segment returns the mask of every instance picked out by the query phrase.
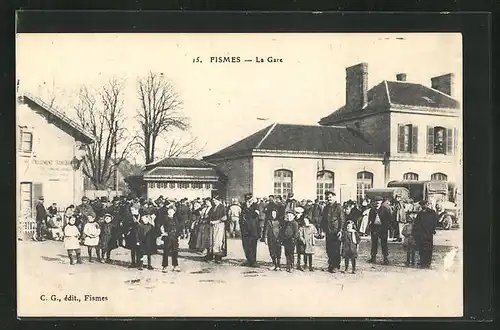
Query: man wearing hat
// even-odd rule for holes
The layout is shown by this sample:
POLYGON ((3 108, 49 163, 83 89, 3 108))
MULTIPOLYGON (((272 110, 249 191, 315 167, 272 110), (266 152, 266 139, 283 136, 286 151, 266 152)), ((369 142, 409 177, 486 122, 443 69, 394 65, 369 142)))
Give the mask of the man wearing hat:
POLYGON ((374 207, 372 207, 368 216, 368 229, 371 234, 371 258, 367 261, 371 263, 376 263, 376 257, 378 250, 378 241, 380 240, 382 250, 383 260, 384 265, 389 265, 388 256, 388 232, 390 224, 392 219, 392 215, 390 210, 387 206, 383 205, 383 198, 380 196, 376 196, 374 199, 374 207))
POLYGON ((257 249, 257 245, 259 237, 259 213, 258 206, 254 199, 252 193, 245 194, 245 202, 242 206, 242 212, 240 226, 242 238, 242 242, 243 248, 247 262, 244 263, 244 265, 252 267, 257 267, 256 257, 257 249))
POLYGON ((341 259, 340 251, 342 234, 342 230, 344 229, 345 219, 345 215, 340 204, 337 200, 336 194, 331 191, 326 191, 325 194, 327 202, 323 210, 321 226, 326 235, 326 249, 328 257, 328 271, 332 273, 340 269, 341 259))
POLYGON ((36 214, 35 218, 36 222, 36 240, 40 241, 44 241, 45 239, 43 238, 42 229, 44 223, 46 223, 47 217, 47 213, 46 209, 44 205, 44 197, 40 196, 37 204, 35 208, 36 214))
POLYGON ((422 268, 429 268, 432 262, 433 244, 433 236, 436 232, 436 228, 438 220, 438 216, 436 212, 429 207, 430 203, 424 200, 419 203, 421 207, 421 211, 418 212, 413 225, 413 234, 417 248, 419 253, 420 261, 419 263, 422 268))

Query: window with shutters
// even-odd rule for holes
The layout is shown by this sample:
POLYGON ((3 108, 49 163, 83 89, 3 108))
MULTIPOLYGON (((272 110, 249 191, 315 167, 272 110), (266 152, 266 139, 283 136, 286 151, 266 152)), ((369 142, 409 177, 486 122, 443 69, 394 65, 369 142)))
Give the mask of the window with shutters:
POLYGON ((373 188, 373 173, 365 171, 363 171, 357 173, 357 200, 360 201, 364 199, 366 190, 373 188))
POLYGON ((443 173, 433 173, 431 176, 431 180, 446 181, 447 181, 447 175, 443 173))
POLYGON ((25 127, 20 127, 20 141, 19 150, 23 152, 32 152, 33 150, 33 132, 25 127))
POLYGON ((451 155, 456 152, 456 130, 454 129, 446 128, 438 126, 434 127, 429 126, 427 133, 427 153, 434 154, 444 154, 451 155))
POLYGON ((321 201, 325 199, 325 191, 333 191, 334 187, 334 173, 330 171, 318 171, 317 174, 317 199, 321 201))
POLYGON ((403 153, 418 153, 418 127, 411 124, 407 124, 405 125, 398 125, 398 152, 403 153))
POLYGON ((417 181, 419 180, 419 176, 417 173, 409 172, 408 172, 403 174, 403 180, 417 181))
POLYGON ((288 194, 293 192, 293 171, 284 169, 274 171, 274 195, 279 195, 286 199, 288 194))

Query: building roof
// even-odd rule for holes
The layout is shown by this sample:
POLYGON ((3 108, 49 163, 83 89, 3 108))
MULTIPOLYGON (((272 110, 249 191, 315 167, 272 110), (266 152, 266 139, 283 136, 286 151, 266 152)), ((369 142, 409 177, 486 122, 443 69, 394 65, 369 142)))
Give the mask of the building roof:
POLYGON ((145 165, 146 170, 159 167, 172 167, 193 168, 213 168, 214 165, 204 161, 192 158, 184 158, 168 157, 149 164, 145 165))
POLYGON ((237 142, 232 145, 204 158, 209 159, 244 154, 255 150, 276 151, 306 152, 327 153, 373 154, 377 154, 381 153, 378 148, 359 132, 353 129, 344 127, 334 126, 301 125, 289 124, 280 124, 276 123, 245 138, 237 142))
POLYGON ((219 177, 217 171, 213 168, 205 168, 201 169, 195 168, 176 168, 160 167, 156 167, 144 173, 144 177, 145 181, 154 179, 156 180, 183 181, 198 181, 196 180, 205 181, 217 181, 219 177))
POLYGON ((94 136, 81 127, 79 124, 67 116, 62 112, 49 105, 39 98, 29 93, 23 93, 19 98, 21 102, 31 106, 36 111, 42 110, 44 116, 48 117, 49 120, 54 122, 59 127, 73 137, 78 140, 85 143, 92 143, 94 140, 94 136))
POLYGON ((322 118, 319 122, 320 125, 329 125, 358 117, 365 114, 386 111, 390 110, 392 106, 401 106, 418 107, 433 113, 440 112, 446 112, 452 109, 459 109, 459 102, 450 96, 431 88, 421 84, 397 81, 387 81, 385 80, 372 88, 368 92, 368 104, 362 109, 350 109, 344 106, 327 116, 322 118))

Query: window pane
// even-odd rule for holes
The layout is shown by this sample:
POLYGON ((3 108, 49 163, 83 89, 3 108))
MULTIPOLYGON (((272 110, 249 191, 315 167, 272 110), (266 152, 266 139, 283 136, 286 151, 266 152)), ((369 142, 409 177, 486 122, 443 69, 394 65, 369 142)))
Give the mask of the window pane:
POLYGON ((444 154, 446 149, 445 140, 445 129, 442 127, 435 127, 434 130, 434 153, 442 153, 444 154))

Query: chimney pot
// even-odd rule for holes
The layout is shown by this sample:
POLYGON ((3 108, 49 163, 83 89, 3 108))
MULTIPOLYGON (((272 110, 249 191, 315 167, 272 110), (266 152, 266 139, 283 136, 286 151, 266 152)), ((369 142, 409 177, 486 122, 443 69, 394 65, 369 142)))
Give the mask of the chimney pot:
POLYGON ((407 78, 407 74, 405 73, 398 73, 396 76, 397 81, 400 81, 405 82, 407 78))

